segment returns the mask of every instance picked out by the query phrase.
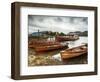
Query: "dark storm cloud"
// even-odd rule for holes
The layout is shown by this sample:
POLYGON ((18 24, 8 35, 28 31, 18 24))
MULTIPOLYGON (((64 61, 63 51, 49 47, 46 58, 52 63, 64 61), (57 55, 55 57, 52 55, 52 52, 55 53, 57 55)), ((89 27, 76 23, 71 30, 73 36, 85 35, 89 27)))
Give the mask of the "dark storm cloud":
POLYGON ((88 28, 88 18, 86 17, 76 17, 62 16, 64 17, 60 16, 39 16, 35 15, 37 16, 33 15, 29 15, 28 17, 28 21, 29 33, 31 33, 38 30, 39 29, 41 31, 48 31, 46 30, 51 31, 55 31, 62 32, 66 33, 76 31, 86 31, 88 28))

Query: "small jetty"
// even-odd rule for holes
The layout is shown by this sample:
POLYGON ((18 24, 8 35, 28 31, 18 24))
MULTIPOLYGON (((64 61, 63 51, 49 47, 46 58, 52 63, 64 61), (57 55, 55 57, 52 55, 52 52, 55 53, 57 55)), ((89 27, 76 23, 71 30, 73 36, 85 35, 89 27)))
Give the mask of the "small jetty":
POLYGON ((83 45, 71 48, 64 50, 60 52, 61 56, 62 59, 66 59, 73 58, 78 56, 87 54, 88 48, 87 49, 87 44, 83 45))

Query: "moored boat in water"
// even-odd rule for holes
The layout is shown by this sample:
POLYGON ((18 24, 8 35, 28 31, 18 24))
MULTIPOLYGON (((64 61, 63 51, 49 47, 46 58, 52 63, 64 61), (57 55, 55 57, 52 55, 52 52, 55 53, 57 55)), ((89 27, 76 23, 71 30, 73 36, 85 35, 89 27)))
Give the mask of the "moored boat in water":
POLYGON ((67 35, 65 36, 56 36, 56 40, 60 42, 63 41, 74 41, 79 39, 79 36, 77 35, 67 35))
POLYGON ((66 59, 73 58, 78 56, 87 54, 87 49, 88 51, 86 43, 85 45, 83 45, 76 47, 64 50, 60 52, 61 56, 62 59, 66 59))

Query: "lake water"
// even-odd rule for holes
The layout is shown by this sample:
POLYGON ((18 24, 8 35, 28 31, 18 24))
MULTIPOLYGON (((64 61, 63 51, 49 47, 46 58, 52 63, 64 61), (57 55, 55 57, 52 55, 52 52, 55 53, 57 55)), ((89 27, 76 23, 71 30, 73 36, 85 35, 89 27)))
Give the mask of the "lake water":
POLYGON ((81 44, 88 43, 88 38, 86 37, 80 37, 78 40, 74 41, 67 41, 69 44, 69 48, 81 45, 81 44))
MULTIPOLYGON (((87 63, 87 55, 84 56, 81 56, 73 59, 70 59, 66 61, 66 60, 65 61, 62 61, 60 53, 61 50, 48 51, 48 52, 39 52, 39 53, 37 53, 34 51, 34 49, 29 49, 29 53, 28 53, 30 58, 30 54, 34 55, 38 57, 39 56, 40 59, 40 56, 43 58, 43 57, 46 59, 45 57, 51 56, 53 59, 57 60, 58 63, 56 63, 56 65, 63 64, 63 65, 66 64, 67 65, 67 64, 84 64, 84 63, 87 63)), ((66 41, 62 43, 68 43, 68 46, 69 48, 76 47, 76 46, 79 46, 85 43, 88 43, 88 37, 79 37, 79 39, 75 41, 66 41)), ((41 60, 40 62, 44 60, 41 60)), ((31 66, 31 64, 30 65, 31 66)), ((50 60, 51 61, 51 60, 50 60)), ((39 62, 39 61, 38 61, 39 62)), ((46 61, 45 61, 46 62, 46 61)), ((47 65, 48 65, 48 64, 47 65)), ((52 64, 51 65, 52 65, 52 64)))

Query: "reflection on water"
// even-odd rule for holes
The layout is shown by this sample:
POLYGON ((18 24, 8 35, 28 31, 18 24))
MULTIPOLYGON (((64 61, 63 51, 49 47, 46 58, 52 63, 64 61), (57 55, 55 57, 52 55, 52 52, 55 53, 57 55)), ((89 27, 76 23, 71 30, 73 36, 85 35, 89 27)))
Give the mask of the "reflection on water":
MULTIPOLYGON (((29 54, 28 59, 28 65, 30 66, 45 65, 62 65, 66 64, 64 65, 73 64, 86 64, 87 62, 87 55, 76 57, 78 58, 74 58, 66 60, 62 60, 61 58, 60 51, 65 49, 57 50, 56 50, 45 52, 35 52, 34 49, 30 49, 29 47, 28 54, 29 54)), ((78 46, 84 43, 88 43, 88 38, 86 37, 80 37, 78 40, 74 41, 66 41, 63 43, 69 43, 68 47, 69 45, 69 49, 70 48, 78 46)))

